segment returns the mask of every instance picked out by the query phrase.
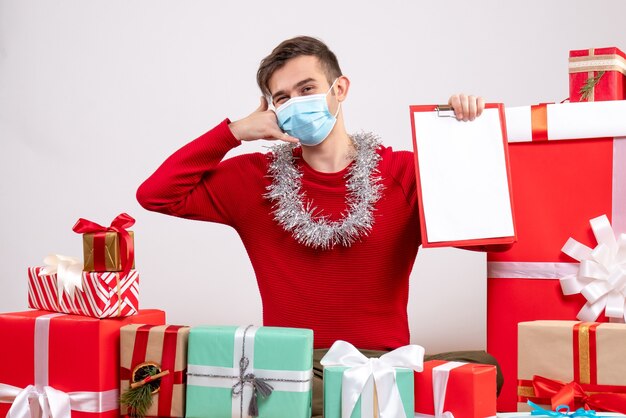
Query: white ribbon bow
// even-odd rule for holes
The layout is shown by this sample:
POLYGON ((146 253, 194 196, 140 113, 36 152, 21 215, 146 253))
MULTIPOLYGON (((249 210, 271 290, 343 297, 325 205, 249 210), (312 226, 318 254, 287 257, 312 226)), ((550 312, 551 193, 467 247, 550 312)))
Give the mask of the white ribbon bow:
POLYGON ((41 269, 38 276, 57 274, 57 294, 60 301, 64 291, 68 293, 69 297, 72 298, 76 288, 82 291, 83 262, 77 258, 73 257, 55 254, 51 254, 44 258, 44 263, 47 265, 41 269))
POLYGON ((404 346, 383 355, 379 358, 367 358, 351 344, 345 341, 337 340, 321 360, 322 366, 339 366, 350 367, 343 372, 342 383, 342 418, 349 418, 369 379, 374 378, 380 418, 406 418, 406 416, 398 388, 396 383, 395 368, 400 367, 409 368, 418 372, 423 371, 423 364, 424 348, 418 345, 410 345, 404 346))
POLYGON ((576 317, 581 321, 594 322, 604 310, 606 317, 623 323, 626 318, 625 312, 626 288, 626 233, 620 233, 618 240, 605 214, 589 221, 598 245, 592 249, 570 237, 561 250, 581 263, 577 273, 568 275, 560 279, 561 289, 566 296, 580 293, 588 300, 576 317))
POLYGON ((14 398, 13 403, 7 415, 7 418, 23 418, 40 417, 44 418, 67 417, 71 416, 70 398, 68 394, 57 390, 49 386, 43 386, 40 391, 33 385, 29 385, 22 390, 16 387, 4 384, 0 384, 0 398, 14 398))
POLYGON ((34 385, 29 385, 23 389, 10 385, 0 383, 0 402, 13 402, 7 414, 6 418, 30 418, 34 417, 47 418, 71 418, 72 411, 91 412, 101 412, 115 410, 119 407, 117 401, 119 394, 117 389, 101 392, 72 392, 68 393, 55 389, 49 385, 38 388, 34 385))

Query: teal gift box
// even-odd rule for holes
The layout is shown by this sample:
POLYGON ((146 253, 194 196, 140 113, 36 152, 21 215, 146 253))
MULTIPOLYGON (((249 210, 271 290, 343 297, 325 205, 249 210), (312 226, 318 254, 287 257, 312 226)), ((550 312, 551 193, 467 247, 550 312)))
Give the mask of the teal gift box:
MULTIPOLYGON (((343 373, 350 367, 334 366, 324 367, 324 418, 342 418, 342 385, 343 373)), ((414 370, 406 368, 395 368, 396 383, 401 397, 406 417, 413 417, 414 413, 414 370)), ((362 404, 365 397, 369 408, 373 408, 377 401, 375 398, 373 383, 370 381, 365 387, 364 392, 359 399, 356 404, 350 418, 361 418, 362 404)), ((373 417, 377 418, 378 414, 375 409, 373 417)))
POLYGON ((377 358, 367 358, 350 343, 342 340, 336 340, 320 362, 324 367, 324 417, 329 418, 378 418, 380 414, 387 417, 402 418, 414 417, 414 372, 421 372, 423 368, 424 347, 413 344, 400 347, 377 358))
POLYGON ((311 413, 312 364, 313 350, 313 331, 307 329, 242 326, 201 326, 191 328, 188 345, 188 373, 186 399, 186 418, 248 418, 252 409, 258 409, 258 418, 309 418, 311 413))

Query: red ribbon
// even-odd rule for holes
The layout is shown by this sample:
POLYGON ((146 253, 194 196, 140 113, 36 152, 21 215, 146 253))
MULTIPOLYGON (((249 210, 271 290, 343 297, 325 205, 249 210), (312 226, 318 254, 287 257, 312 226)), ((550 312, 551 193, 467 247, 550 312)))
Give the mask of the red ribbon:
POLYGON ((81 218, 76 223, 72 229, 74 232, 82 234, 89 233, 94 233, 94 269, 102 271, 106 271, 103 255, 104 253, 104 237, 107 232, 115 232, 119 234, 120 252, 120 256, 122 267, 122 273, 120 280, 124 278, 131 270, 134 260, 134 247, 132 238, 126 229, 130 227, 135 223, 135 219, 126 213, 122 213, 115 218, 107 228, 91 221, 81 218))
POLYGON ((547 104, 540 104, 531 106, 531 119, 532 137, 532 141, 544 141, 548 140, 548 131, 547 108, 547 104))
POLYGON ((626 394, 609 392, 588 394, 579 383, 573 381, 567 384, 563 382, 539 376, 534 376, 532 382, 536 398, 550 398, 552 410, 554 410, 560 405, 567 405, 572 409, 582 408, 608 412, 616 412, 626 414, 626 394))

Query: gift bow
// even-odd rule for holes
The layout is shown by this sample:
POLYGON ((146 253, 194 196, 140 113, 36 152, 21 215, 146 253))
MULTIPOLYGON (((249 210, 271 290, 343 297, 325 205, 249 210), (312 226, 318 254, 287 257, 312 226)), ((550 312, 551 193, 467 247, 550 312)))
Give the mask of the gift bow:
POLYGON ((248 408, 248 415, 255 417, 259 416, 258 405, 258 397, 266 398, 270 396, 274 389, 265 379, 256 377, 254 373, 247 372, 249 364, 249 359, 246 357, 242 357, 239 362, 240 366, 239 379, 232 387, 232 393, 233 397, 241 396, 243 400, 243 392, 246 384, 252 385, 253 393, 248 408))
POLYGON ((536 398, 550 398, 552 409, 557 409, 559 406, 566 405, 570 407, 581 407, 585 409, 592 409, 610 412, 626 413, 626 394, 620 393, 599 393, 587 394, 581 385, 574 381, 566 384, 566 383, 540 376, 533 376, 533 387, 536 398))
POLYGON ((72 411, 93 412, 103 412, 117 409, 118 390, 114 390, 102 392, 73 392, 67 393, 48 386, 37 387, 33 385, 29 385, 23 389, 10 385, 0 383, 0 402, 13 402, 7 414, 7 418, 29 418, 33 417, 50 418, 71 418, 72 411))
POLYGON ((44 263, 47 265, 41 269, 38 275, 40 276, 56 274, 57 280, 57 292, 58 298, 60 301, 65 290, 71 299, 74 295, 75 289, 83 290, 82 286, 83 264, 78 258, 55 254, 51 254, 44 258, 44 263))
POLYGON ((349 418, 369 379, 374 378, 380 418, 407 418, 395 379, 395 367, 402 367, 409 368, 420 373, 423 369, 424 348, 418 345, 409 345, 398 348, 377 358, 367 358, 351 344, 345 341, 338 340, 332 346, 327 353, 321 360, 322 366, 339 366, 350 367, 343 372, 342 383, 342 418, 349 418))
POLYGON ((572 413, 570 413, 570 408, 566 405, 560 405, 553 411, 545 409, 536 404, 531 401, 527 401, 528 405, 532 407, 531 416, 539 416, 562 417, 597 417, 595 411, 591 410, 586 410, 582 408, 578 409, 572 413))
POLYGON ((577 274, 571 274, 561 278, 560 282, 562 290, 565 295, 571 295, 580 293, 588 300, 576 317, 583 321, 594 322, 604 310, 607 317, 623 322, 626 317, 624 309, 626 298, 626 233, 621 233, 617 239, 606 214, 590 220, 591 227, 598 243, 596 247, 592 249, 570 237, 561 250, 581 263, 577 274))
POLYGON ((105 227, 80 217, 72 229, 74 232, 82 234, 88 233, 109 232, 117 232, 120 237, 120 252, 122 263, 122 272, 120 279, 127 276, 132 267, 134 258, 134 248, 132 240, 126 228, 132 227, 136 220, 126 213, 123 213, 114 218, 109 227, 105 227))

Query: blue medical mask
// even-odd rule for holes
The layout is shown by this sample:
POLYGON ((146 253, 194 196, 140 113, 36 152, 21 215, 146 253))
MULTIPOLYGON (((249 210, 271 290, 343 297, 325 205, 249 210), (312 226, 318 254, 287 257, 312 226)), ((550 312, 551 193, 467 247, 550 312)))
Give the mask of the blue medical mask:
POLYGON ((287 101, 275 110, 279 127, 291 136, 299 139, 301 144, 307 146, 314 146, 319 144, 328 137, 336 122, 341 103, 339 103, 335 115, 332 115, 329 110, 326 98, 328 94, 332 89, 337 80, 336 78, 326 93, 304 96, 293 97, 287 101))

